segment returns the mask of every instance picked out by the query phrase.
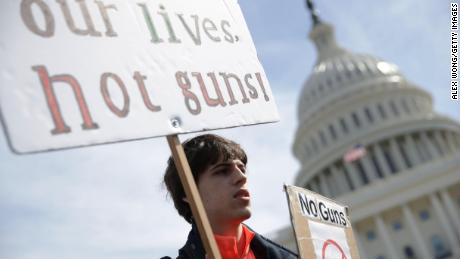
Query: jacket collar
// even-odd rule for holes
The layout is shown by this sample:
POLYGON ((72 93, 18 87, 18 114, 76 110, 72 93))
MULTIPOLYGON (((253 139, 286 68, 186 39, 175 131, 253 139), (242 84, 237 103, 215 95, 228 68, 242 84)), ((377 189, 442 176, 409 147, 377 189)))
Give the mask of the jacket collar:
MULTIPOLYGON (((293 258, 298 258, 298 256, 294 253, 274 242, 260 235, 248 227, 255 235, 251 242, 251 248, 256 258, 280 259, 293 258)), ((201 241, 197 227, 193 221, 192 225, 192 229, 189 234, 187 240, 186 244, 179 250, 179 258, 201 259, 205 259, 205 251, 201 241)))
POLYGON ((181 254, 187 255, 188 258, 199 259, 205 258, 205 252, 199 233, 198 229, 195 223, 193 221, 192 223, 192 228, 190 232, 189 233, 186 243, 179 251, 179 255, 183 255, 181 254))

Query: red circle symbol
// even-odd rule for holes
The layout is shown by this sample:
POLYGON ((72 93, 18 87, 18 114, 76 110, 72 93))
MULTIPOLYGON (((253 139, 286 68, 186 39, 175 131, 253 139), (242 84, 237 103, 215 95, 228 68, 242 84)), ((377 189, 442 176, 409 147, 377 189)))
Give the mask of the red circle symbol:
POLYGON ((342 256, 342 259, 347 259, 347 258, 343 250, 334 240, 329 239, 325 241, 322 248, 322 259, 328 259, 324 256, 326 256, 326 250, 329 245, 332 245, 336 247, 340 252, 342 256))

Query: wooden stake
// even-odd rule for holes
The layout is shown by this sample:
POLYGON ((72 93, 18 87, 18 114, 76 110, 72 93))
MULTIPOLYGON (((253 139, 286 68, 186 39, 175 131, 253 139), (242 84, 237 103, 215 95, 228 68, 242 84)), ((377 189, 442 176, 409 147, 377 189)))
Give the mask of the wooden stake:
POLYGON ((184 151, 177 135, 170 135, 166 137, 171 150, 174 161, 180 177, 180 179, 190 206, 196 224, 208 258, 217 259, 221 259, 221 257, 208 219, 200 196, 184 151))

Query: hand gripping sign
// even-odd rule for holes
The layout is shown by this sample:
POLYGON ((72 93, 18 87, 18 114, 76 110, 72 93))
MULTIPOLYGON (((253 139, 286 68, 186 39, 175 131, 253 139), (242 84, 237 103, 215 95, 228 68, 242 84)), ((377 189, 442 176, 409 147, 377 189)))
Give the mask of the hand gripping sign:
POLYGON ((286 195, 287 195, 291 217, 300 257, 305 258, 328 259, 360 259, 349 218, 347 212, 347 208, 325 197, 305 189, 294 186, 285 185, 286 195))
POLYGON ((220 258, 192 176, 177 134, 278 121, 278 116, 274 99, 239 6, 236 0, 17 0, 0 2, 0 119, 10 147, 16 153, 22 154, 146 138, 166 135, 185 190, 209 257, 220 258))

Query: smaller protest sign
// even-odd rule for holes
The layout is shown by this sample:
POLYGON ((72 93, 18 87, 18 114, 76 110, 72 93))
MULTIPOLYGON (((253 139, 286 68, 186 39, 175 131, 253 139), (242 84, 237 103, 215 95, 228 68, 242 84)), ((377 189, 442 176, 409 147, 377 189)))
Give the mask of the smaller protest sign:
POLYGON ((300 257, 305 258, 328 259, 359 259, 358 249, 353 235, 353 231, 347 211, 347 207, 343 206, 332 200, 310 191, 296 186, 285 185, 285 189, 289 205, 293 227, 300 257))

